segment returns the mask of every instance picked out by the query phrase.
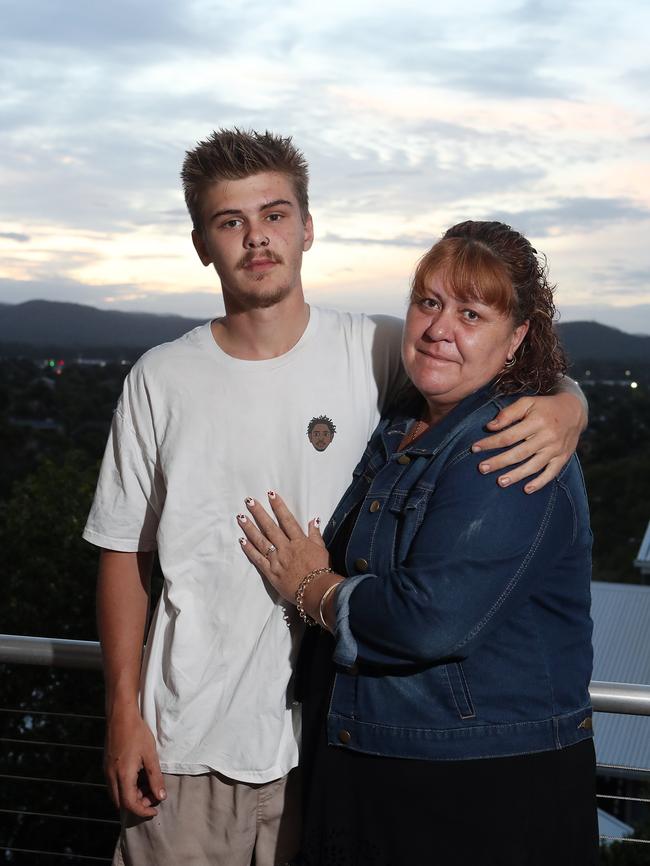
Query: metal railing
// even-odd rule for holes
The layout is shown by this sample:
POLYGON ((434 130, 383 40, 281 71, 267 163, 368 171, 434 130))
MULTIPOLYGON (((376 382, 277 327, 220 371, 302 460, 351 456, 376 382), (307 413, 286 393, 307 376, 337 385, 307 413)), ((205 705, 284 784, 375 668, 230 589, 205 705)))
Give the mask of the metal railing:
MULTIPOLYGON (((101 670, 101 655, 99 642, 34 637, 15 635, 0 635, 0 663, 92 670, 101 670)), ((589 688, 593 709, 597 712, 650 716, 650 685, 645 685, 592 681, 589 688)), ((17 854, 47 855, 55 860, 74 862, 110 862, 109 858, 78 854, 69 851, 57 852, 20 847, 8 847, 0 845, 0 850, 17 854)), ((0 808, 0 814, 15 814, 19 816, 49 818, 67 821, 86 822, 90 825, 114 825, 117 832, 118 820, 106 818, 91 818, 79 815, 66 815, 35 811, 6 809, 0 808)), ((36 784, 43 783, 101 789, 103 785, 96 782, 50 779, 27 775, 0 773, 2 781, 12 780, 36 784)), ((40 710, 0 708, 0 714, 17 714, 70 719, 90 719, 101 721, 101 716, 72 713, 47 712, 40 710)), ((95 752, 101 751, 101 747, 82 744, 50 742, 25 739, 25 743, 42 747, 80 749, 95 752)), ((650 800, 642 797, 621 797, 617 795, 598 794, 600 800, 628 800, 648 805, 650 800)), ((634 839, 615 839, 629 843, 650 844, 650 840, 634 839)), ((15 744, 21 741, 3 737, 0 742, 15 744)), ((649 768, 634 768, 637 772, 650 774, 649 768)), ((613 837, 600 837, 611 842, 613 837)))
MULTIPOLYGON (((0 635, 0 663, 54 666, 83 669, 101 669, 101 650, 98 642, 11 635, 0 635)), ((643 715, 650 715, 650 685, 642 685, 592 681, 589 690, 594 711, 624 714, 643 715)))
MULTIPOLYGON (((0 721, 5 729, 0 737, 3 748, 3 765, 0 769, 0 786, 5 792, 0 805, 0 818, 5 828, 0 845, 0 858, 4 862, 20 864, 72 864, 111 863, 110 848, 119 833, 119 821, 109 805, 101 770, 103 716, 96 712, 75 712, 86 703, 82 689, 73 711, 60 711, 54 702, 34 699, 28 686, 24 706, 22 698, 13 705, 0 707, 0 721)), ((101 667, 101 654, 98 642, 31 637, 16 635, 0 635, 0 663, 62 669, 87 670, 95 682, 101 667)))
POLYGON ((589 688, 593 711, 600 712, 639 715, 646 716, 650 715, 650 685, 629 684, 610 682, 592 681, 589 688))
POLYGON ((101 650, 98 642, 0 634, 0 663, 52 666, 80 669, 101 669, 101 650))

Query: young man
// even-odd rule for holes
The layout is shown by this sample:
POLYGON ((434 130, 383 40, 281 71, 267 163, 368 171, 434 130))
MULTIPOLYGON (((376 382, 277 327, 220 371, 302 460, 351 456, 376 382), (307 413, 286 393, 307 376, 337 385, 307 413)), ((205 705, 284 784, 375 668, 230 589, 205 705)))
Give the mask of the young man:
MULTIPOLYGON (((387 400, 401 380, 399 353, 401 322, 310 308, 304 302, 300 271, 303 252, 313 244, 313 227, 308 208, 306 163, 289 139, 273 135, 221 130, 188 153, 181 173, 193 226, 192 239, 201 262, 216 268, 224 297, 225 315, 143 355, 128 375, 115 416, 85 537, 102 548, 98 586, 98 620, 104 655, 107 701, 106 770, 113 798, 126 814, 115 863, 157 866, 198 863, 269 866, 286 862, 296 852, 299 827, 296 784, 300 714, 292 696, 292 667, 299 637, 297 623, 240 552, 236 519, 245 498, 278 489, 304 525, 318 515, 325 523, 340 497, 387 400), (157 549, 165 582, 141 662, 151 563, 157 549), (304 432, 313 419, 332 424, 325 446, 304 432)), ((581 399, 568 394, 527 400, 510 408, 495 429, 524 418, 489 444, 494 448, 522 441, 508 455, 490 459, 489 471, 527 460, 510 474, 510 483, 549 466, 532 484, 538 487, 558 471, 573 449, 585 417, 581 399)))

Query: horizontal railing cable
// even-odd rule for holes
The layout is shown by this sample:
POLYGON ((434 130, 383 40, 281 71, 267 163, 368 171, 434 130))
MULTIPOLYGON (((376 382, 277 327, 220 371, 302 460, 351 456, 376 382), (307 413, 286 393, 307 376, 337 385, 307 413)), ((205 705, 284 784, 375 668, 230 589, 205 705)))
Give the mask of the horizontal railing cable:
POLYGON ((626 843, 633 844, 650 844, 650 840, 645 839, 641 839, 633 837, 620 837, 608 835, 600 835, 599 839, 605 839, 610 841, 626 843))
POLYGON ((88 745, 49 741, 34 740, 27 738, 16 738, 0 737, 0 743, 11 743, 15 744, 39 746, 96 751, 103 751, 103 746, 88 745))
POLYGON ((0 713, 14 714, 19 715, 35 715, 51 717, 70 718, 77 718, 87 720, 105 721, 105 716, 101 715, 96 715, 45 710, 28 708, 0 708, 0 713))
POLYGON ((83 822, 97 823, 119 825, 120 823, 119 819, 99 818, 64 814, 62 813, 52 813, 24 810, 16 810, 0 808, 0 814, 4 814, 23 815, 33 817, 40 817, 61 820, 73 820, 83 822))
POLYGON ((112 863, 112 858, 100 857, 89 855, 76 854, 65 852, 57 852, 35 849, 29 849, 13 847, 9 847, 0 845, 0 851, 15 853, 25 853, 57 857, 64 857, 68 859, 81 860, 86 860, 95 862, 112 863))
POLYGON ((70 785, 79 787, 81 786, 105 789, 107 784, 103 783, 55 778, 26 776, 13 774, 6 774, 0 773, 0 779, 41 783, 46 782, 49 784, 70 785))
POLYGON ((605 769, 620 770, 637 773, 646 774, 650 774, 650 768, 646 767, 643 768, 617 764, 602 763, 598 762, 596 767, 599 769, 605 769))
POLYGON ((648 798, 631 797, 627 796, 620 795, 600 794, 596 794, 597 798, 607 799, 614 800, 628 801, 642 803, 650 803, 650 799, 648 798))

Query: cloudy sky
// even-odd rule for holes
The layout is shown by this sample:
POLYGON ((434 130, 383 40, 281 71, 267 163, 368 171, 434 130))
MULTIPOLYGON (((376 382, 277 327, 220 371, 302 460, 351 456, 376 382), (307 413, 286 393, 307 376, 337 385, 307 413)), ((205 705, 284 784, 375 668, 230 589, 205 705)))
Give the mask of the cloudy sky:
POLYGON ((548 257, 563 319, 594 319, 637 333, 650 333, 650 64, 647 46, 650 6, 645 0, 470 0, 462 4, 437 4, 431 0, 294 2, 193 0, 24 0, 3 3, 0 36, 0 303, 45 298, 119 309, 211 316, 222 309, 216 274, 200 265, 191 246, 178 175, 185 150, 216 127, 236 125, 291 134, 311 163, 311 202, 318 240, 305 259, 304 282, 309 300, 350 309, 400 313, 415 260, 449 224, 465 218, 503 218, 527 234, 548 257))

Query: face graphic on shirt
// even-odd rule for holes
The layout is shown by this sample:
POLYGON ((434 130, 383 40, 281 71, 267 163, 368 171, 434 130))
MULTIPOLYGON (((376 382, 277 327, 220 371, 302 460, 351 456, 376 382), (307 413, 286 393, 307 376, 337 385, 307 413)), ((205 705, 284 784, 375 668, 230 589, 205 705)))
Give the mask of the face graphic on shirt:
POLYGON ((308 426, 307 431, 308 439, 317 452, 325 451, 332 441, 336 430, 336 428, 331 419, 324 415, 312 418, 308 426))

